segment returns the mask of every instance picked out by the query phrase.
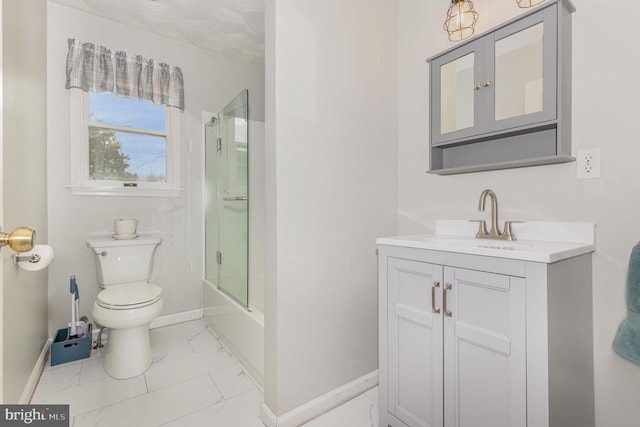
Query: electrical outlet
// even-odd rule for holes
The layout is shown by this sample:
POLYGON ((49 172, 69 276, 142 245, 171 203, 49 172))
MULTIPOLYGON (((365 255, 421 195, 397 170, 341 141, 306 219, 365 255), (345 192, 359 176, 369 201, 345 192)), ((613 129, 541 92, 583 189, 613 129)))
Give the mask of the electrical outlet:
POLYGON ((577 179, 595 179, 601 177, 601 153, 600 148, 588 148, 588 149, 577 150, 576 159, 577 179))

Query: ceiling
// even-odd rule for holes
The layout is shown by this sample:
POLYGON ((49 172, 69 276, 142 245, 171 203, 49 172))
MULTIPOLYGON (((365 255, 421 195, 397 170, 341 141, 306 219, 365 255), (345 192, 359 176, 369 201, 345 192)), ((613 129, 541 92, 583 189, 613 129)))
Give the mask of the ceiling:
POLYGON ((120 23, 137 28, 244 61, 259 65, 264 65, 264 0, 49 0, 55 3, 76 9, 120 23))

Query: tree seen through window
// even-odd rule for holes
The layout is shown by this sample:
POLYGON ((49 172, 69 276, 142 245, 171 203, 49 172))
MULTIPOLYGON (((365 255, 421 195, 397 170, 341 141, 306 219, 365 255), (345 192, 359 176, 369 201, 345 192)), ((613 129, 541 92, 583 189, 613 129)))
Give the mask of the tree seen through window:
POLYGON ((166 182, 166 143, 164 106, 155 105, 149 101, 120 98, 110 93, 91 93, 89 101, 89 177, 93 180, 137 181, 152 182, 166 182))

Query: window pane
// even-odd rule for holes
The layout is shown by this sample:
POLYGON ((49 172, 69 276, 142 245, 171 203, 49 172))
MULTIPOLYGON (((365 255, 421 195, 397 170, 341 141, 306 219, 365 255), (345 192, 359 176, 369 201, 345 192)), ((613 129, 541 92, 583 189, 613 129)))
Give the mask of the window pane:
POLYGON ((121 98, 112 93, 108 92, 95 93, 89 92, 89 120, 94 123, 102 123, 119 126, 128 126, 141 129, 161 131, 165 132, 165 105, 157 105, 148 100, 142 100, 135 98, 121 98))
POLYGON ((92 180, 140 181, 151 182, 166 182, 166 137, 121 132, 89 126, 89 175, 92 180))

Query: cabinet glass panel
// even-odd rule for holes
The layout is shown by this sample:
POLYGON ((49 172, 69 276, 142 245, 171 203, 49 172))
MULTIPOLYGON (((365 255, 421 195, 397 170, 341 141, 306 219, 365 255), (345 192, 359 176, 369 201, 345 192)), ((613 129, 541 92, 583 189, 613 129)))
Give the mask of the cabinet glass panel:
POLYGON ((495 42, 495 119, 500 120, 543 111, 543 23, 539 23, 495 42))
POLYGON ((474 54, 473 52, 442 65, 440 69, 440 80, 441 89, 440 104, 441 116, 440 131, 443 134, 474 126, 474 54))

